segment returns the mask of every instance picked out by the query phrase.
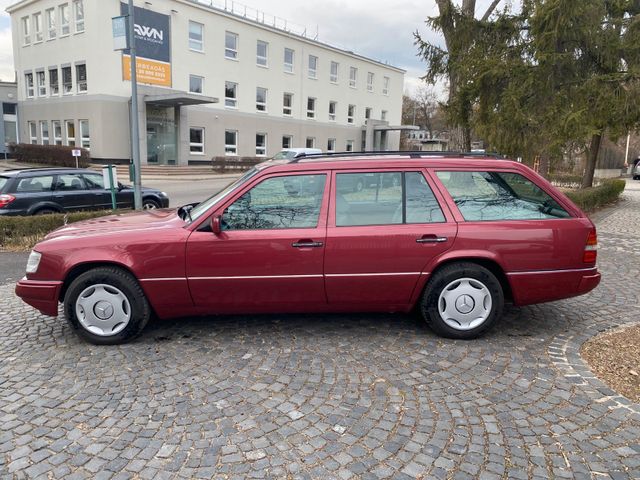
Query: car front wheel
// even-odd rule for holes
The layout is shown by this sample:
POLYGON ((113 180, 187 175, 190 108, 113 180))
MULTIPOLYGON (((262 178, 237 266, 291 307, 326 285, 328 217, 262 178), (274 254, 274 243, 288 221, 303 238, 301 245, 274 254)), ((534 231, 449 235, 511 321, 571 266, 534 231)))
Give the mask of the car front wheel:
POLYGON ((422 298, 421 307, 422 315, 431 328, 441 336, 458 339, 470 339, 478 337, 489 329, 501 315, 504 302, 504 296, 501 284, 492 272, 482 266, 472 263, 462 262, 446 266, 437 272, 429 282, 422 298))
POLYGON ((151 315, 151 310, 144 293, 135 278, 127 272, 115 267, 101 267, 87 271, 73 280, 65 295, 64 302, 65 316, 72 327, 83 338, 93 344, 108 345, 124 343, 134 338, 143 330, 151 315))
POLYGON ((159 203, 152 199, 143 199, 143 204, 142 206, 144 210, 151 210, 160 208, 160 207, 159 203))

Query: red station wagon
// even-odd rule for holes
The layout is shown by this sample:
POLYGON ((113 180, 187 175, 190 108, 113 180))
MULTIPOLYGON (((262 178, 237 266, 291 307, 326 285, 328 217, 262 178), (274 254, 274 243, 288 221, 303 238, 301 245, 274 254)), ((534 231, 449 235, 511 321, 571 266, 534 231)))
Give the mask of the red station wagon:
POLYGON ((67 225, 49 234, 30 254, 26 277, 17 283, 16 294, 46 315, 57 316, 59 301, 71 326, 85 339, 95 344, 116 344, 130 340, 142 331, 152 314, 162 318, 229 313, 316 312, 409 312, 417 306, 432 329, 442 336, 466 339, 476 337, 490 328, 500 316, 505 300, 521 306, 585 294, 597 286, 601 277, 596 267, 597 239, 594 225, 569 199, 528 167, 513 161, 474 156, 401 152, 390 154, 338 154, 269 161, 256 166, 228 187, 196 206, 110 216, 67 225))

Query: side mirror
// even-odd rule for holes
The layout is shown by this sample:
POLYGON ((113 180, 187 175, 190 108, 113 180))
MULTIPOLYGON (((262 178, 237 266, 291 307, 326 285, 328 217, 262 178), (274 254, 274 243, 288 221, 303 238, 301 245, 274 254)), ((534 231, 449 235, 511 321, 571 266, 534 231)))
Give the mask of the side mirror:
POLYGON ((212 232, 216 235, 220 235, 222 231, 221 224, 221 217, 218 215, 216 215, 211 218, 211 226, 212 232))

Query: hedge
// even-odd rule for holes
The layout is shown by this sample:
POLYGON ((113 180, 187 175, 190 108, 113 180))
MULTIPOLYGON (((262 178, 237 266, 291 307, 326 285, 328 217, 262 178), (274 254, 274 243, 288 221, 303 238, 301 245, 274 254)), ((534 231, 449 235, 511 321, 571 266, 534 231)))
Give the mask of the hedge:
POLYGON ((608 179, 602 181, 601 185, 589 188, 566 191, 565 194, 578 206, 585 211, 592 211, 600 207, 607 205, 616 201, 624 190, 626 184, 624 179, 608 179))
POLYGON ((97 211, 75 212, 65 214, 53 214, 30 216, 0 216, 0 248, 12 250, 29 250, 47 234, 65 224, 65 215, 67 218, 67 223, 75 222, 99 217, 116 213, 126 213, 131 211, 129 210, 111 211, 111 210, 97 211))
POLYGON ((13 153, 17 162, 24 163, 31 163, 61 167, 76 167, 76 159, 72 155, 72 149, 78 149, 81 151, 81 155, 78 159, 78 167, 85 168, 89 166, 90 160, 90 154, 88 150, 76 147, 57 145, 37 145, 20 143, 10 146, 11 153, 13 153))

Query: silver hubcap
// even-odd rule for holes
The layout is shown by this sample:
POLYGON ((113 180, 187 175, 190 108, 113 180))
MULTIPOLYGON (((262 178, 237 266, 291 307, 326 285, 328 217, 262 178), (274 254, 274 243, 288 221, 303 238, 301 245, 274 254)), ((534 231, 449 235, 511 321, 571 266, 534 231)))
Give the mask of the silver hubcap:
POLYGON ((486 321, 491 311, 492 303, 492 298, 488 288, 481 282, 475 279, 469 278, 461 278, 450 283, 444 288, 439 297, 438 302, 438 311, 443 321, 450 327, 457 330, 469 330, 477 327, 486 321))
POLYGON ((128 324, 131 318, 131 308, 128 300, 124 293, 117 288, 110 285, 102 284, 97 284, 89 287, 82 291, 78 297, 75 304, 76 315, 81 325, 87 330, 95 335, 104 336, 112 336, 117 334, 123 330, 128 324))
POLYGON ((145 203, 144 205, 143 203, 143 209, 148 210, 156 209, 156 205, 154 204, 149 203, 145 203))

